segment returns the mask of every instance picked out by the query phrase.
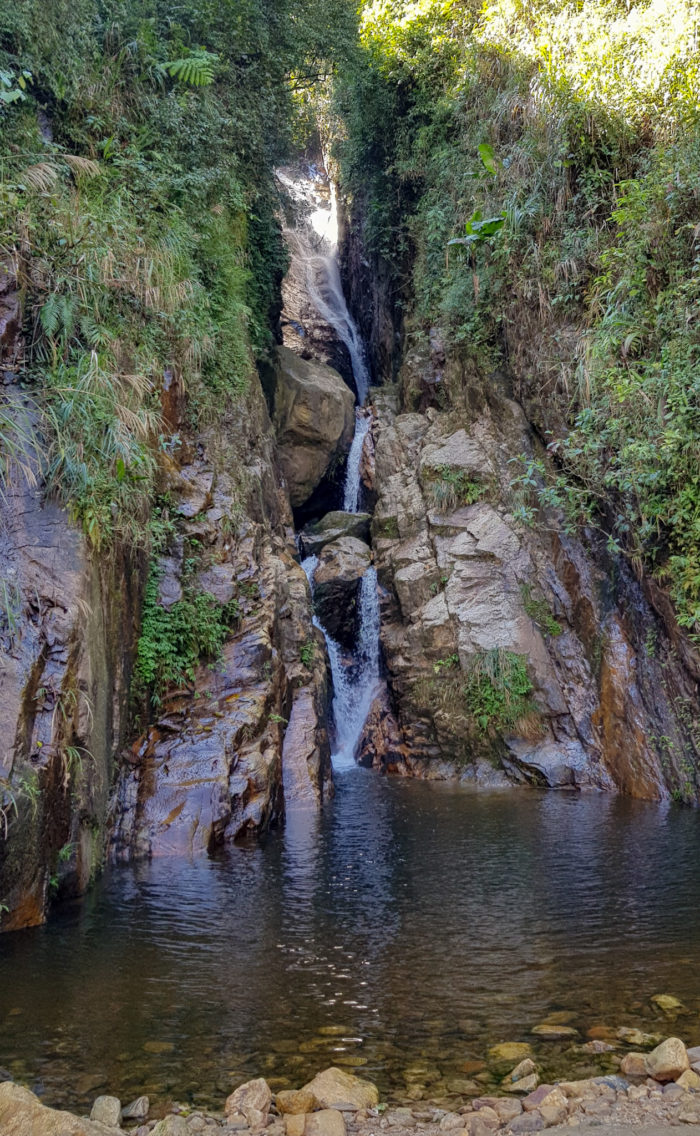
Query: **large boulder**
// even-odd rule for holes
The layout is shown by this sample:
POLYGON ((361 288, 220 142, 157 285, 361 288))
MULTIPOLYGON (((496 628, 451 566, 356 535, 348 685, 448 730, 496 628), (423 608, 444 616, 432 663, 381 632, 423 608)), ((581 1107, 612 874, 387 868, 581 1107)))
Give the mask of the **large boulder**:
POLYGON ((341 645, 350 648, 354 645, 356 635, 358 594, 362 577, 371 564, 370 548, 362 541, 354 537, 344 536, 323 547, 314 576, 314 608, 325 630, 341 645))
POLYGON ((0 1083, 0 1133, 4 1136, 120 1136, 122 1129, 89 1120, 82 1119, 67 1112, 51 1109, 41 1104, 38 1098, 28 1090, 12 1082, 0 1083))
POLYGON ((227 1117, 237 1113, 243 1116, 251 1129, 259 1129, 266 1126, 272 1099, 271 1091, 266 1081, 262 1078, 256 1078, 241 1085, 226 1099, 225 1112, 227 1117))
POLYGON ((337 1067, 332 1067, 314 1076, 313 1080, 303 1087, 312 1094, 323 1109, 331 1109, 340 1105, 349 1105, 358 1110, 371 1108, 377 1105, 379 1096, 376 1086, 370 1082, 352 1075, 337 1067))
POLYGON ((288 348, 279 347, 273 418, 277 437, 281 467, 288 485, 291 504, 296 507, 302 505, 320 483, 333 461, 348 451, 354 433, 354 396, 337 371, 315 360, 304 360, 288 348))
POLYGON ((649 1076, 660 1082, 674 1081, 686 1071, 690 1066, 686 1048, 682 1040, 672 1037, 666 1039, 646 1056, 646 1066, 649 1076))
POLYGON ((371 516, 367 513, 352 513, 341 511, 330 511, 321 520, 304 528, 301 533, 301 544, 305 556, 318 555, 325 546, 343 536, 351 536, 364 541, 369 539, 371 516))

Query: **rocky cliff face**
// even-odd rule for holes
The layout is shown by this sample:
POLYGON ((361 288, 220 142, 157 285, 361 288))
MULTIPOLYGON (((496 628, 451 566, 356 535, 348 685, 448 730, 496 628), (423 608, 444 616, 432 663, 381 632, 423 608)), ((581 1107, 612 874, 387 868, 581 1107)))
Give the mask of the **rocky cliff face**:
POLYGON ((654 799, 675 793, 690 797, 694 791, 695 736, 692 730, 695 684, 630 573, 618 565, 604 570, 600 550, 566 534, 562 517, 552 511, 530 529, 515 519, 514 460, 532 454, 535 443, 522 409, 502 385, 483 383, 457 359, 443 360, 438 373, 430 343, 406 356, 396 385, 380 389, 375 396, 375 486, 379 497, 373 521, 374 548, 383 594, 382 639, 391 703, 399 723, 391 722, 388 706, 377 705, 373 716, 381 741, 369 744, 376 763, 421 776, 459 776, 491 784, 512 780, 556 787, 617 788, 629 795, 654 799), (422 413, 405 411, 442 383, 450 386, 452 409, 443 413, 431 405, 422 413))
POLYGON ((344 222, 346 279, 352 305, 371 344, 375 375, 386 382, 373 396, 374 425, 365 456, 366 480, 378 497, 372 530, 382 595, 382 645, 389 687, 374 705, 363 740, 364 762, 423 777, 456 776, 494 785, 520 781, 539 785, 611 788, 641 798, 697 799, 698 737, 693 725, 697 712, 697 660, 654 584, 636 578, 625 560, 612 558, 593 533, 569 536, 562 516, 553 511, 529 527, 517 520, 519 501, 516 481, 521 455, 541 457, 541 448, 506 375, 483 377, 457 352, 445 352, 438 329, 413 333, 405 353, 397 349, 401 320, 394 316, 380 264, 369 264, 362 248, 362 217, 357 212, 344 222))
MULTIPOLYGON (((44 500, 31 438, 35 427, 31 406, 14 383, 14 362, 21 357, 19 299, 7 285, 3 294, 3 346, 7 377, 2 414, 19 422, 29 457, 8 470, 2 511, 0 665, 0 791, 0 894, 4 906, 2 928, 11 929, 43 922, 53 898, 84 891, 109 854, 116 858, 202 850, 264 828, 282 817, 286 803, 316 807, 332 791, 326 725, 326 664, 322 638, 312 625, 308 582, 297 562, 289 498, 282 485, 274 435, 258 380, 253 377, 246 397, 203 436, 184 441, 177 461, 164 470, 162 492, 172 518, 173 534, 160 565, 159 602, 166 611, 181 598, 185 586, 237 612, 219 660, 199 669, 185 689, 169 692, 155 719, 131 745, 130 690, 147 564, 144 554, 96 554, 62 508, 44 500)), ((166 377, 162 409, 172 429, 178 429, 184 401, 166 377)))
POLYGON ((274 437, 259 386, 253 384, 243 405, 214 433, 199 438, 182 465, 170 473, 168 488, 177 521, 177 537, 162 562, 159 599, 166 608, 180 599, 189 561, 196 558, 196 572, 187 585, 214 597, 221 604, 235 603, 239 620, 216 665, 199 667, 192 689, 171 692, 155 722, 127 750, 115 795, 112 853, 116 858, 212 850, 217 845, 261 830, 283 818, 285 805, 320 803, 331 790, 329 750, 325 721, 326 675, 322 637, 312 627, 308 581, 296 561, 289 499, 281 486, 274 437))
POLYGON ((1 410, 6 421, 16 424, 22 452, 5 468, 1 518, 0 567, 0 895, 3 906, 3 930, 41 923, 52 897, 83 892, 102 864, 106 831, 105 827, 113 770, 113 755, 123 741, 128 723, 128 695, 140 600, 142 567, 139 558, 116 551, 110 558, 96 559, 63 508, 43 500, 34 444, 36 417, 32 406, 15 383, 15 366, 21 358, 19 296, 4 281, 2 337, 5 384, 1 410))

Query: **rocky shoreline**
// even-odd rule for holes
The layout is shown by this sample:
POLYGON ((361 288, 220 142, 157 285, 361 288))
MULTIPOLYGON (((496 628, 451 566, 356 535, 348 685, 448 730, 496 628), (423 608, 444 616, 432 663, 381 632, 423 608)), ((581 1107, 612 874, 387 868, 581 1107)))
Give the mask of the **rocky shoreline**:
POLYGON ((227 1098, 222 1112, 206 1112, 175 1105, 165 1117, 150 1116, 150 1101, 145 1095, 123 1106, 116 1096, 100 1096, 94 1102, 89 1119, 46 1107, 31 1091, 9 1080, 0 1085, 0 1136, 183 1136, 220 1132, 244 1136, 376 1136, 380 1131, 402 1136, 415 1130, 423 1136, 490 1136, 497 1133, 514 1136, 567 1127, 651 1127, 657 1130, 679 1125, 700 1132, 700 1045, 688 1049, 680 1038, 668 1037, 648 1053, 630 1051, 620 1060, 619 1073, 550 1084, 541 1082, 535 1060, 523 1055, 527 1043, 508 1043, 493 1047, 492 1056, 502 1061, 521 1057, 502 1081, 499 1094, 477 1096, 454 1112, 425 1099, 401 1106, 382 1105, 376 1085, 334 1066, 321 1072, 299 1090, 280 1090, 275 1095, 262 1077, 240 1084, 227 1098))

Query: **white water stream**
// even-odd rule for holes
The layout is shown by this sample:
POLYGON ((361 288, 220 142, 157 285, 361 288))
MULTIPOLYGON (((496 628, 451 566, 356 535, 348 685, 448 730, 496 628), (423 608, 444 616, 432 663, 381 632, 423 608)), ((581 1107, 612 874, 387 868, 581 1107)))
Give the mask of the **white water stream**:
MULTIPOLYGON (((337 258, 337 213, 335 192, 332 186, 329 206, 315 190, 313 179, 299 180, 280 170, 278 176, 296 202, 305 205, 306 222, 286 234, 296 256, 305 269, 306 290, 310 301, 318 313, 333 329, 348 351, 358 402, 355 419, 355 432, 348 458, 343 500, 344 512, 358 513, 360 500, 360 469, 364 442, 371 425, 371 414, 363 409, 369 392, 369 374, 360 333, 348 309, 342 288, 337 258)), ((324 634, 330 660, 334 694, 332 707, 336 733, 331 759, 336 770, 353 767, 364 726, 379 685, 379 643, 380 621, 376 569, 370 567, 361 578, 358 603, 358 638, 351 659, 314 616, 314 623, 324 634)), ((312 590, 318 557, 307 557, 302 563, 312 590)))

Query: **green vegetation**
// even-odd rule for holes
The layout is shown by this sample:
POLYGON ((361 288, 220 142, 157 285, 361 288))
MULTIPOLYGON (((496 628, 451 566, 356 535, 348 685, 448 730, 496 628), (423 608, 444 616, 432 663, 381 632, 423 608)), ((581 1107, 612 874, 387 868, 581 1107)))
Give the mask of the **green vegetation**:
POLYGON ((303 666, 309 669, 312 667, 315 659, 316 651, 316 646, 314 640, 310 639, 301 646, 300 653, 300 660, 303 666))
POLYGON ((546 601, 533 597, 531 588, 527 585, 522 585, 521 592, 524 607, 527 614, 539 627, 543 634, 553 637, 559 636, 562 632, 562 627, 554 617, 546 601))
MULTIPOLYGON (((453 357, 460 352, 466 375, 504 372, 549 446, 550 459, 537 470, 525 516, 540 523, 539 505, 565 507, 569 524, 590 523, 602 532, 611 550, 623 552, 669 588, 681 625, 700 636, 700 232, 700 50, 694 0, 532 0, 366 0, 361 9, 361 47, 335 87, 331 113, 341 120, 336 148, 345 188, 364 223, 364 239, 392 270, 408 333, 416 341, 437 325, 453 357)), ((449 394, 456 408, 466 404, 454 369, 449 394)))
POLYGON ((482 738, 506 734, 515 730, 526 735, 539 734, 541 727, 537 707, 532 696, 533 686, 527 671, 527 658, 513 652, 498 648, 474 654, 465 669, 461 669, 458 654, 453 654, 436 662, 433 669, 437 677, 422 685, 420 693, 425 696, 432 711, 449 715, 453 725, 460 719, 464 720, 468 732, 482 738))
POLYGON ((525 657, 500 649, 493 649, 476 655, 467 673, 467 680, 464 691, 468 711, 483 732, 507 733, 523 720, 538 713, 531 697, 533 686, 527 672, 527 661, 525 657))
MULTIPOLYGON (((344 0, 285 0, 271 7, 263 0, 224 0, 216 5, 185 0, 176 5, 160 0, 58 0, 47 7, 41 0, 19 0, 0 11, 0 268, 16 279, 23 299, 25 344, 21 378, 32 394, 41 428, 40 462, 47 492, 65 502, 96 548, 114 542, 147 543, 148 525, 162 452, 172 444, 160 407, 165 374, 185 384, 190 423, 220 420, 244 390, 255 357, 268 350, 285 260, 276 214, 272 164, 284 154, 292 134, 293 90, 328 72, 328 58, 354 34, 354 15, 344 0)), ((11 461, 25 457, 26 440, 4 409, 0 413, 0 477, 11 461)))
POLYGON ((153 564, 145 591, 141 628, 133 679, 133 693, 135 701, 143 701, 147 696, 153 708, 160 705, 167 690, 194 683, 196 665, 203 659, 217 660, 224 642, 239 617, 239 602, 234 599, 222 605, 209 593, 196 591, 193 585, 186 581, 183 590, 183 597, 167 609, 159 601, 160 570, 153 564))
POLYGON ((428 485, 430 501, 433 507, 440 512, 448 512, 461 506, 473 504, 484 495, 485 487, 470 476, 466 470, 445 465, 428 469, 425 474, 428 485))

